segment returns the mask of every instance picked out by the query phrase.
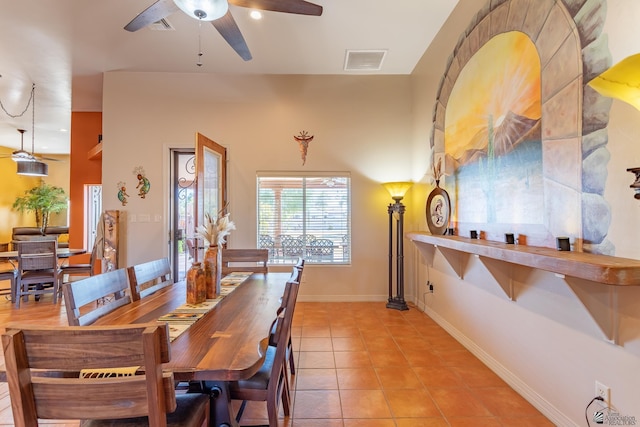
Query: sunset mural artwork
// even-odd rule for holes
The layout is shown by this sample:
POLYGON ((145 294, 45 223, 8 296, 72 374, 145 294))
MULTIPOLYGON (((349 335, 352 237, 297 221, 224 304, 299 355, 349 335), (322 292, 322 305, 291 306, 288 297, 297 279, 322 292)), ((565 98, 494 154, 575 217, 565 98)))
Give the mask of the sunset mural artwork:
POLYGON ((574 1, 570 0, 487 0, 460 36, 448 60, 437 90, 433 111, 430 144, 433 156, 444 155, 446 180, 440 182, 450 195, 452 224, 459 235, 468 235, 471 230, 480 230, 483 239, 502 242, 506 233, 516 233, 520 244, 556 248, 555 236, 568 236, 575 239, 576 251, 615 255, 615 247, 607 236, 612 219, 610 206, 604 195, 610 154, 607 149, 610 102, 586 84, 609 68, 612 60, 603 28, 607 5, 607 0, 574 1))
POLYGON ((494 36, 472 56, 456 80, 446 110, 444 136, 447 174, 451 177, 447 182, 447 188, 452 197, 453 210, 458 221, 470 223, 539 224, 543 223, 543 210, 530 208, 543 205, 543 184, 541 126, 541 83, 540 60, 535 45, 523 32, 511 31, 494 36))

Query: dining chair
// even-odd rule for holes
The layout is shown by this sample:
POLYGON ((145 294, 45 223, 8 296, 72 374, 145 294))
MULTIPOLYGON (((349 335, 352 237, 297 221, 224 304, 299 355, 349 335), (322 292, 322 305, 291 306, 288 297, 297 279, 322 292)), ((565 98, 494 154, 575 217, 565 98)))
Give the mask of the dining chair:
POLYGON ((274 239, 270 235, 262 234, 259 237, 258 244, 259 248, 263 249, 267 249, 269 252, 269 256, 274 258, 276 254, 275 249, 275 243, 274 239))
POLYGON ((298 283, 288 281, 285 290, 287 301, 284 308, 280 311, 270 329, 276 331, 273 338, 273 345, 268 346, 263 364, 257 373, 250 378, 245 380, 234 381, 229 383, 230 396, 231 400, 243 400, 235 418, 238 423, 243 414, 247 401, 265 401, 266 403, 270 427, 278 427, 278 412, 281 401, 282 403, 284 415, 289 417, 290 411, 291 399, 288 380, 288 376, 286 372, 286 355, 288 339, 290 335, 292 321, 298 290, 298 283))
POLYGON ((62 271, 62 282, 64 283, 71 280, 71 276, 89 277, 94 275, 94 267, 96 256, 97 248, 97 244, 94 244, 90 255, 88 263, 70 264, 62 264, 60 267, 62 271), (68 276, 68 280, 64 280, 64 276, 68 276))
POLYGON ((129 288, 126 269, 119 269, 92 276, 82 280, 64 283, 63 292, 69 326, 83 326, 91 324, 101 317, 126 304, 131 303, 131 298, 126 292, 129 288), (97 301, 102 301, 99 306, 97 301))
POLYGON ((136 301, 156 292, 161 289, 174 283, 171 277, 171 269, 167 257, 155 260, 129 267, 127 269, 132 299, 136 301))
POLYGON ((8 325, 2 337, 8 383, 14 422, 17 427, 38 427, 38 419, 86 420, 80 425, 87 427, 125 426, 180 427, 209 426, 209 396, 197 393, 176 395, 173 389, 173 373, 163 371, 162 364, 170 361, 168 326, 160 323, 148 323, 113 327, 53 327, 30 325, 8 325))
POLYGON ((332 261, 334 252, 334 244, 332 240, 323 238, 321 238, 313 241, 308 244, 307 248, 307 252, 309 257, 317 261, 332 261))
POLYGON ((305 243, 303 239, 299 238, 295 238, 291 236, 283 236, 281 241, 283 257, 284 259, 303 256, 305 251, 305 243))
POLYGON ((244 271, 256 273, 268 273, 268 266, 267 266, 269 255, 268 249, 230 249, 222 248, 222 277, 234 271, 244 271))
POLYGON ((16 302, 15 301, 16 290, 17 280, 17 270, 13 266, 8 263, 5 263, 8 265, 0 264, 0 281, 9 281, 9 288, 0 288, 0 295, 9 295, 12 303, 16 302))
MULTIPOLYGON (((291 276, 288 281, 290 283, 296 283, 300 285, 305 262, 304 259, 300 257, 294 267, 291 276)), ((295 375, 295 356, 293 350, 291 333, 290 332, 287 342, 286 358, 288 359, 291 375, 295 375)), ((281 304, 277 311, 278 315, 284 309, 289 301, 289 294, 291 287, 286 285, 281 304)), ((275 342, 276 330, 272 328, 270 332, 269 341, 269 346, 275 346, 275 342)), ((295 299, 293 303, 295 304, 295 299)))
POLYGON ((57 303, 61 278, 61 271, 58 265, 57 254, 57 240, 51 238, 47 240, 34 240, 22 241, 17 245, 18 249, 18 270, 16 283, 15 304, 18 309, 22 300, 27 301, 29 295, 33 295, 37 300, 42 294, 53 293, 53 304, 57 303))
POLYGON ((195 260, 196 256, 196 244, 195 239, 186 239, 185 241, 187 252, 188 255, 190 259, 195 260))

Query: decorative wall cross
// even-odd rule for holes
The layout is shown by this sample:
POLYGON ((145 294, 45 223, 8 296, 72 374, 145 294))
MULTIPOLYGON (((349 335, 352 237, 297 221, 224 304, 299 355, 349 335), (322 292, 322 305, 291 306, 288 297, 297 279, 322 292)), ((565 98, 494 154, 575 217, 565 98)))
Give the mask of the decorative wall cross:
POLYGON ((314 137, 313 135, 309 135, 307 131, 301 131, 299 135, 294 137, 295 141, 298 142, 302 160, 303 160, 302 165, 304 165, 306 161, 307 152, 309 144, 313 139, 314 137))

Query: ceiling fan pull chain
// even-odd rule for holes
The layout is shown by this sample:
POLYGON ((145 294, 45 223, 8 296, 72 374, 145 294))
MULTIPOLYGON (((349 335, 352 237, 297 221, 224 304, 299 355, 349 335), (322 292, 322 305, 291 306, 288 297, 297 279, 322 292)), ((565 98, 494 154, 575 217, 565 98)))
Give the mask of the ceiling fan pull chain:
POLYGON ((198 24, 199 24, 198 33, 198 62, 195 64, 199 67, 203 66, 202 61, 202 57, 203 55, 201 45, 201 27, 202 21, 200 20, 198 24))

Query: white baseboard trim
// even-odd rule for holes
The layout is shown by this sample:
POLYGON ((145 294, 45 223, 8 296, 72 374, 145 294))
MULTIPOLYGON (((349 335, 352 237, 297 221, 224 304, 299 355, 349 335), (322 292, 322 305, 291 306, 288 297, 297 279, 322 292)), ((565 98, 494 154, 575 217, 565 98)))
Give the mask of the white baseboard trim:
POLYGON ((427 307, 421 302, 416 302, 417 307, 431 318, 486 365, 495 373, 555 424, 561 427, 579 427, 575 423, 532 389, 527 384, 497 361, 437 313, 427 307))

